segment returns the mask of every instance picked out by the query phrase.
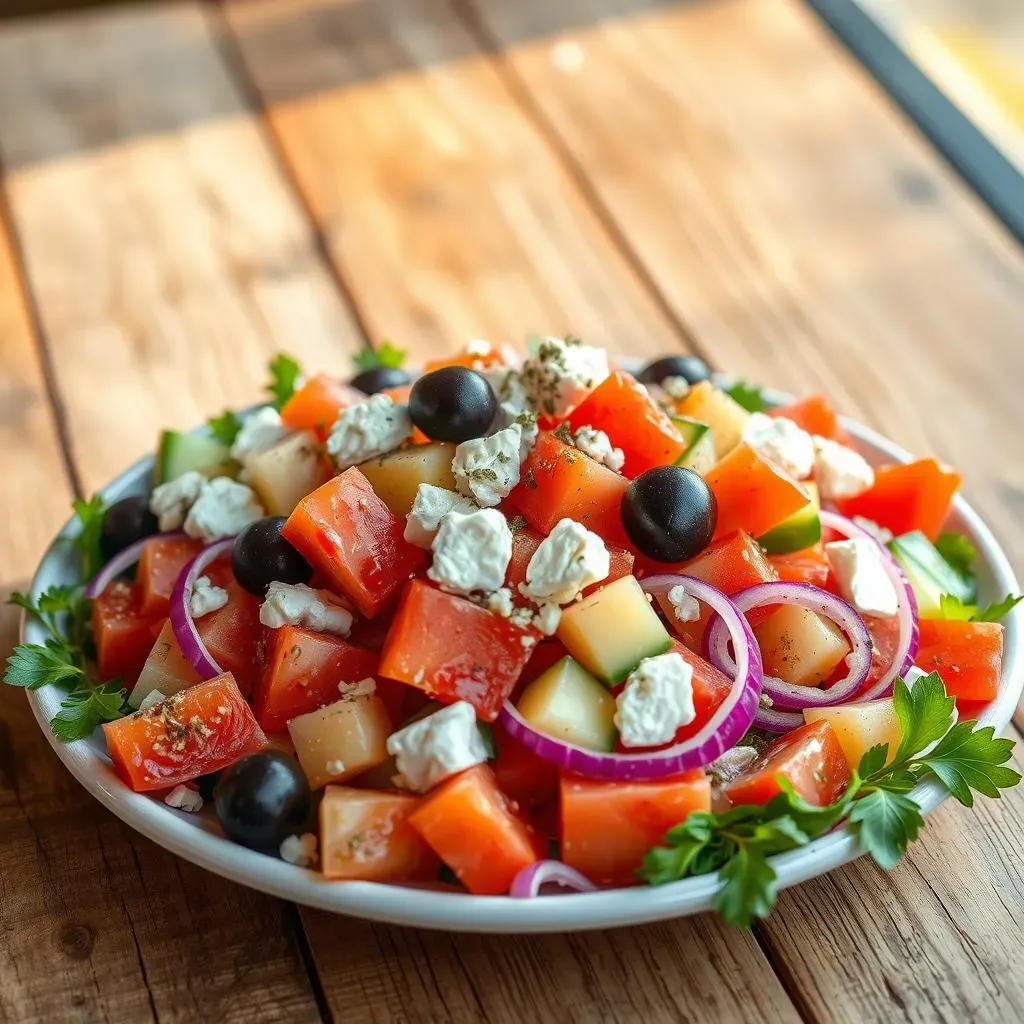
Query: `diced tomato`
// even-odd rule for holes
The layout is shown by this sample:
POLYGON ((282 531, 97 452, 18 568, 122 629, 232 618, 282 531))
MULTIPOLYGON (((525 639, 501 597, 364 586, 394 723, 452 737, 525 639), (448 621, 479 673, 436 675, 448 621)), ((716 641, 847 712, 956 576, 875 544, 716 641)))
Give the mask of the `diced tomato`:
POLYGON ((404 540, 404 524, 375 493, 364 475, 354 466, 302 499, 283 527, 282 533, 330 583, 330 588, 349 596, 365 616, 372 617, 386 606, 425 559, 427 553, 404 540))
POLYGON ((661 842, 669 829, 682 822, 694 811, 709 811, 711 806, 711 786, 701 769, 665 779, 645 782, 603 781, 565 774, 561 780, 561 859, 598 885, 622 886, 637 882, 635 873, 648 850, 661 842))
POLYGON ((851 780, 850 767, 830 723, 822 720, 804 725, 777 739, 747 771, 725 787, 725 793, 734 805, 765 804, 782 791, 778 781, 780 776, 786 778, 797 794, 813 806, 824 806, 833 802, 847 789, 851 780))
POLYGON ((778 574, 779 579, 789 582, 805 583, 824 589, 829 580, 830 566, 824 555, 823 545, 819 543, 811 547, 788 554, 769 556, 769 561, 778 574))
POLYGON ((798 400, 789 404, 769 410, 768 414, 774 417, 786 418, 794 422, 808 433, 836 441, 848 445, 852 443, 849 435, 840 422, 837 414, 829 399, 821 394, 814 394, 798 400))
POLYGON ((260 622, 260 600, 240 586, 234 578, 216 582, 228 591, 228 604, 195 620, 196 628, 211 657, 226 671, 232 674, 244 695, 251 693, 260 673, 259 650, 265 629, 260 622))
MULTIPOLYGON (((872 658, 868 676, 861 688, 861 692, 865 692, 873 687, 889 669, 892 665, 899 641, 899 621, 896 616, 886 617, 862 616, 863 621, 868 630, 872 644, 872 658)), ((849 668, 842 661, 828 682, 835 682, 847 674, 849 668)))
POLYGON ((138 565, 136 579, 141 595, 141 609, 144 614, 154 618, 166 617, 169 613, 170 599, 175 585, 182 571, 203 549, 202 541, 186 537, 157 537, 145 544, 138 565))
POLYGON ((575 519, 610 543, 625 548, 630 546, 621 521, 620 504, 629 482, 625 478, 559 440, 552 433, 542 432, 523 466, 520 482, 506 500, 514 511, 520 513, 532 527, 546 535, 564 517, 575 519))
POLYGON ((242 757, 266 749, 268 742, 231 675, 227 673, 186 689, 155 706, 103 726, 107 746, 115 771, 136 793, 168 788, 223 769, 242 757))
POLYGON ((105 680, 121 679, 129 688, 137 679, 154 644, 154 630, 164 621, 159 617, 143 614, 138 587, 123 581, 113 581, 92 603, 91 617, 93 637, 97 652, 97 660, 100 676, 105 680))
POLYGON ((516 875, 543 855, 543 841, 513 809, 496 784, 493 773, 484 765, 478 765, 446 781, 426 795, 408 820, 470 892, 479 895, 497 895, 507 892, 516 875))
POLYGON ((509 735, 499 727, 495 727, 493 734, 498 755, 491 765, 498 785, 502 792, 524 809, 530 810, 550 800, 557 792, 559 780, 559 771, 552 763, 541 758, 509 735))
POLYGON ((383 881, 436 880, 440 864, 437 857, 409 822, 409 818, 420 802, 418 797, 407 794, 360 789, 328 784, 319 807, 321 870, 326 878, 383 881))
POLYGON ((1004 627, 998 623, 973 622, 938 620, 921 620, 920 625, 920 645, 915 660, 916 665, 927 672, 937 671, 942 679, 948 694, 956 697, 958 701, 989 702, 997 696, 1001 674, 1004 627))
POLYGON ((297 430, 306 429, 314 431, 321 442, 325 440, 340 412, 352 405, 365 401, 368 397, 357 389, 321 373, 309 380, 293 394, 281 409, 281 418, 284 425, 297 430))
POLYGON ((809 503, 809 495, 800 483, 756 449, 742 442, 712 468, 706 475, 706 481, 717 501, 718 516, 715 537, 722 537, 738 529, 744 530, 755 536, 760 536, 809 503))
POLYGON ((381 657, 380 674, 415 686, 443 703, 465 700, 474 706, 480 719, 492 721, 511 692, 529 658, 532 648, 532 635, 506 619, 461 597, 442 592, 418 579, 409 584, 403 597, 381 657))
POLYGON ((654 467, 674 464, 686 450, 687 444, 669 417, 652 398, 646 388, 628 373, 615 370, 569 415, 568 421, 574 433, 582 426, 590 426, 606 432, 614 447, 620 447, 625 457, 623 473, 632 478, 654 467))
POLYGON ((268 732, 282 732, 291 719, 339 700, 339 682, 353 683, 377 675, 378 657, 376 652, 357 647, 337 637, 290 626, 268 630, 266 661, 264 669, 254 688, 252 702, 259 723, 268 732))
POLYGON ((932 541, 937 537, 949 513, 952 500, 961 483, 961 476, 934 459, 924 459, 908 464, 894 464, 876 468, 873 488, 856 497, 838 500, 836 504, 840 512, 847 516, 864 516, 897 534, 921 529, 932 541))
MULTIPOLYGON (((751 586, 777 580, 779 575, 761 547, 750 535, 742 531, 737 531, 716 541, 697 557, 686 563, 658 564, 645 559, 637 559, 637 565, 645 576, 660 572, 677 573, 689 575, 706 582, 730 596, 751 586)), ((691 622, 681 622, 676 619, 673 608, 666 595, 656 599, 673 631, 694 651, 701 651, 705 631, 712 614, 708 606, 701 604, 699 618, 691 622)), ((768 613, 757 608, 748 618, 755 624, 768 613)))

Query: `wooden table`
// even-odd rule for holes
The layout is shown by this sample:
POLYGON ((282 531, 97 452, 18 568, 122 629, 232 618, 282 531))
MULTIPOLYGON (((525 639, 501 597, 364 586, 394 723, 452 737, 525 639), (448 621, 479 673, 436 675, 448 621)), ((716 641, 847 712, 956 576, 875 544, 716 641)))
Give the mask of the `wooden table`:
MULTIPOLYGON (((207 4, 182 0, 0 22, 0 469, 5 507, 0 540, 0 586, 22 588, 73 495, 89 493, 151 446, 161 426, 186 426, 257 396, 268 356, 280 349, 340 374, 364 339, 392 338, 421 358, 474 336, 519 339, 527 332, 573 333, 636 355, 688 349, 751 379, 793 390, 826 388, 844 409, 916 451, 935 453, 967 471, 967 491, 1023 568, 1024 261, 1019 250, 798 0, 246 0, 207 4)), ((1024 788, 969 813, 948 804, 934 816, 912 854, 888 876, 865 860, 783 894, 771 919, 749 932, 729 931, 710 916, 604 934, 532 939, 443 935, 379 926, 299 908, 226 883, 141 839, 93 802, 58 764, 17 692, 0 693, 0 1021, 553 1021, 1019 1021, 1023 1013, 1024 788)), ((2 646, 14 643, 15 614, 4 610, 2 646)))

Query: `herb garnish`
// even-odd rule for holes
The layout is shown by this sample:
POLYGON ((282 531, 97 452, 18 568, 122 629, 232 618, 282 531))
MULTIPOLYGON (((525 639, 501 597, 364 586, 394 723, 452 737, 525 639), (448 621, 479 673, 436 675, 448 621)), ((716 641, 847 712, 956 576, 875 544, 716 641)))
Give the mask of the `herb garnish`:
POLYGON ((730 387, 725 389, 725 393, 735 401, 743 408, 750 412, 762 412, 769 408, 769 403, 765 400, 763 390, 759 387, 740 380, 730 387))
POLYGON ((98 494, 87 500, 75 499, 72 504, 74 513, 80 524, 80 530, 72 542, 82 556, 84 576, 88 579, 93 577, 103 566, 105 559, 100 549, 100 543, 106 509, 106 504, 98 494))
POLYGON ((224 410, 219 416, 211 417, 207 422, 213 437, 227 447, 231 447, 235 441, 241 429, 241 422, 236 413, 230 410, 224 410))
POLYGON ((949 594, 942 594, 939 601, 941 617, 946 620, 995 623, 999 621, 1024 600, 1024 594, 1018 595, 1007 594, 1004 599, 981 608, 975 605, 962 602, 957 596, 949 594))
POLYGON ((295 392, 299 385, 301 376, 301 367, 295 359, 287 355, 280 353, 269 363, 269 370, 271 379, 266 388, 272 399, 271 404, 279 412, 295 392))
POLYGON ((394 345, 386 338, 375 348, 366 343, 362 349, 353 359, 354 367, 359 373, 378 368, 386 368, 397 369, 402 367, 408 353, 394 345))

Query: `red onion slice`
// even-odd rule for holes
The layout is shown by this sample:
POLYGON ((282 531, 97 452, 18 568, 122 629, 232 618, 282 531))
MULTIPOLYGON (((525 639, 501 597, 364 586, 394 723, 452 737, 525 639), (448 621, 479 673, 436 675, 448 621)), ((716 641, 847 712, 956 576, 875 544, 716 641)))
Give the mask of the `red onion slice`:
POLYGON ((89 583, 85 590, 85 596, 91 600, 99 596, 111 582, 138 562, 141 557, 146 544, 155 539, 174 539, 186 537, 184 533, 174 532, 147 537, 132 544, 116 555, 103 567, 89 583))
POLYGON ((195 582, 208 566, 220 556, 230 551, 234 543, 234 536, 216 542, 205 548, 182 570, 172 592, 169 615, 173 633, 185 659, 196 671, 202 680, 207 680, 223 674, 223 669, 210 655, 197 629, 189 608, 190 599, 195 582))
POLYGON ((579 872, 558 860, 540 860, 522 869, 513 879, 509 892, 509 897, 523 899, 534 898, 540 895, 541 888, 546 885, 555 884, 575 892, 595 892, 597 887, 579 872))
POLYGON ((653 780, 707 765, 736 744, 753 722, 761 691, 763 675, 759 650, 748 623, 729 598, 705 582, 687 576, 663 574, 640 581, 647 593, 662 593, 682 583, 691 596, 709 605, 724 621, 738 653, 738 663, 732 690, 701 730, 683 742, 663 749, 639 754, 601 753, 570 744, 537 731, 523 718, 511 702, 505 702, 499 719, 509 735, 544 759, 576 774, 614 780, 653 780))
POLYGON ((913 664, 919 644, 918 608, 912 587, 889 550, 873 536, 846 517, 834 512, 822 510, 820 514, 821 525, 847 539, 858 538, 869 538, 883 553, 883 564, 897 592, 899 637, 891 666, 883 676, 859 697, 860 702, 892 696, 895 677, 902 677, 913 664))
MULTIPOLYGON (((800 711, 806 707, 823 707, 843 703, 855 695, 867 679, 871 666, 871 637, 860 616, 853 607, 839 597, 810 584, 791 582, 768 582, 750 587, 733 596, 732 600, 741 612, 747 613, 756 608, 784 604, 803 607, 833 621, 847 635, 853 649, 847 657, 848 674, 827 688, 797 685, 774 677, 764 676, 763 690, 771 699, 775 707, 800 711)), ((717 616, 709 629, 707 641, 711 660, 719 669, 729 672, 734 671, 734 662, 728 651, 728 629, 717 616)), ((799 725, 803 719, 796 716, 799 725)))
POLYGON ((780 711, 763 705, 758 708, 754 721, 755 726, 767 732, 780 733, 787 733, 805 724, 805 719, 801 713, 792 711, 780 711))

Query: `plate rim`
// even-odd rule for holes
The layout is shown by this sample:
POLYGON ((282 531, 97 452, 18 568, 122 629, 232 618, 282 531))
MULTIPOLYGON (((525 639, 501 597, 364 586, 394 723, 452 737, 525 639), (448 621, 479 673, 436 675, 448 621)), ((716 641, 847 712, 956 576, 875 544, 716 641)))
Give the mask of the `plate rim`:
MULTIPOLYGON (((319 874, 236 845, 196 819, 125 787, 88 738, 64 744, 49 729, 49 718, 60 697, 54 686, 26 692, 36 721, 64 766, 92 796, 133 829, 175 854, 229 880, 299 904, 385 923, 450 931, 492 933, 533 933, 582 931, 647 923, 709 911, 718 886, 717 875, 702 876, 662 885, 520 900, 505 896, 487 896, 383 883, 326 880, 319 874)), ((807 846, 772 858, 780 891, 844 865, 865 853, 845 828, 815 839, 807 846)), ((1018 606, 1005 622, 1003 675, 999 694, 978 720, 1000 732, 1009 724, 1024 686, 1024 608, 1018 606)), ((1020 592, 1010 561, 978 512, 958 493, 953 508, 978 543, 979 553, 1002 591, 1020 592)), ((47 576, 56 574, 75 530, 70 519, 48 546, 34 574, 30 589, 34 596, 48 584, 47 576)), ((842 416, 841 421, 858 443, 896 461, 912 461, 910 453, 872 429, 842 416)), ((116 498, 133 492, 154 464, 152 454, 135 462, 99 491, 103 496, 116 498)), ((938 782, 920 784, 911 794, 928 815, 949 796, 938 782)), ((39 642, 41 627, 22 613, 20 642, 39 642)), ((790 400, 781 392, 765 391, 772 405, 790 400)))

